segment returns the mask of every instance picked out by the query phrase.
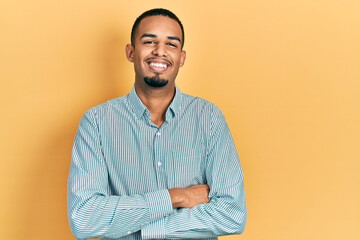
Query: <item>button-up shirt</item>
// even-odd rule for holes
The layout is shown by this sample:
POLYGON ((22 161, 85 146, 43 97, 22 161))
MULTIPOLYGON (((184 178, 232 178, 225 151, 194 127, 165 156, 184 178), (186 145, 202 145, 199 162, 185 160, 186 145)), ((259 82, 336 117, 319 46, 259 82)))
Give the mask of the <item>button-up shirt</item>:
POLYGON ((80 122, 73 146, 72 159, 68 182, 68 212, 70 225, 75 237, 81 239, 98 237, 102 239, 187 239, 191 238, 216 239, 216 235, 239 234, 244 230, 247 215, 242 171, 236 149, 227 124, 221 111, 210 102, 184 94, 176 87, 174 97, 166 112, 164 123, 159 127, 152 123, 150 113, 138 97, 134 87, 128 95, 107 102, 91 109, 86 112, 80 122), (192 208, 173 209, 168 189, 177 188, 184 188, 197 184, 208 184, 210 188, 209 203, 200 204, 192 208))

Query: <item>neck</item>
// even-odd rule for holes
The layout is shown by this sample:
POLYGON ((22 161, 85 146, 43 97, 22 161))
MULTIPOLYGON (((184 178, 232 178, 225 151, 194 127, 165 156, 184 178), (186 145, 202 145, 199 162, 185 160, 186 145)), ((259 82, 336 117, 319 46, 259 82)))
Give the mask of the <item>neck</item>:
POLYGON ((147 87, 145 88, 140 86, 135 81, 135 89, 138 96, 142 102, 147 108, 150 112, 151 116, 151 121, 159 127, 162 125, 165 120, 165 115, 168 108, 175 94, 175 88, 174 84, 160 88, 153 88, 147 87))

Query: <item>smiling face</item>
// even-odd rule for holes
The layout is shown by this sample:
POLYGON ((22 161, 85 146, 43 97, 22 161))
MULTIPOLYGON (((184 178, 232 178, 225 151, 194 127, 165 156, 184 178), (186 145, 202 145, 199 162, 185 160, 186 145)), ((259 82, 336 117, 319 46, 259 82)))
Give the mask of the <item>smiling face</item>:
POLYGON ((149 87, 154 88, 167 86, 168 87, 173 88, 175 83, 175 79, 178 73, 179 68, 183 65, 187 54, 181 49, 182 43, 182 33, 179 24, 171 18, 159 15, 160 16, 152 16, 144 18, 140 23, 136 32, 134 46, 129 43, 126 47, 126 55, 129 61, 134 63, 135 75, 135 84, 141 87, 149 87))

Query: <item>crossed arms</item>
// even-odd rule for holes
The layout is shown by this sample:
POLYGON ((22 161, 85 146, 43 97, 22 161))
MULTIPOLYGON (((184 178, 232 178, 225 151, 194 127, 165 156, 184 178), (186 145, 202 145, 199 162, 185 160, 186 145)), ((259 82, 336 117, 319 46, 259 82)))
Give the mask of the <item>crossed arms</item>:
POLYGON ((221 113, 215 113, 213 127, 214 131, 209 142, 208 161, 206 172, 207 185, 194 185, 187 188, 164 189, 140 194, 116 196, 108 194, 108 174, 101 148, 100 140, 94 115, 89 112, 84 115, 80 123, 76 138, 74 143, 73 154, 68 183, 68 210, 70 225, 75 237, 79 239, 101 237, 116 238, 128 235, 141 230, 142 239, 193 238, 207 238, 230 234, 239 234, 243 232, 246 221, 246 208, 242 170, 240 164, 234 144, 227 125, 221 113))

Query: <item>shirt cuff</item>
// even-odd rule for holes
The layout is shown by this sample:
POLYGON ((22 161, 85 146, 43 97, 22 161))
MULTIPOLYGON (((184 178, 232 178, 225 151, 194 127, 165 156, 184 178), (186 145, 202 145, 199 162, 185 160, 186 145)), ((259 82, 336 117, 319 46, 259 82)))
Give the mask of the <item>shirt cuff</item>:
POLYGON ((161 190, 153 192, 145 193, 144 195, 146 200, 148 204, 150 215, 150 222, 153 222, 163 218, 169 214, 173 211, 172 203, 170 195, 167 189, 163 189, 165 190, 161 190))
POLYGON ((165 218, 163 218, 155 222, 153 222, 147 225, 143 228, 141 230, 141 239, 164 239, 166 238, 165 225, 165 218))

